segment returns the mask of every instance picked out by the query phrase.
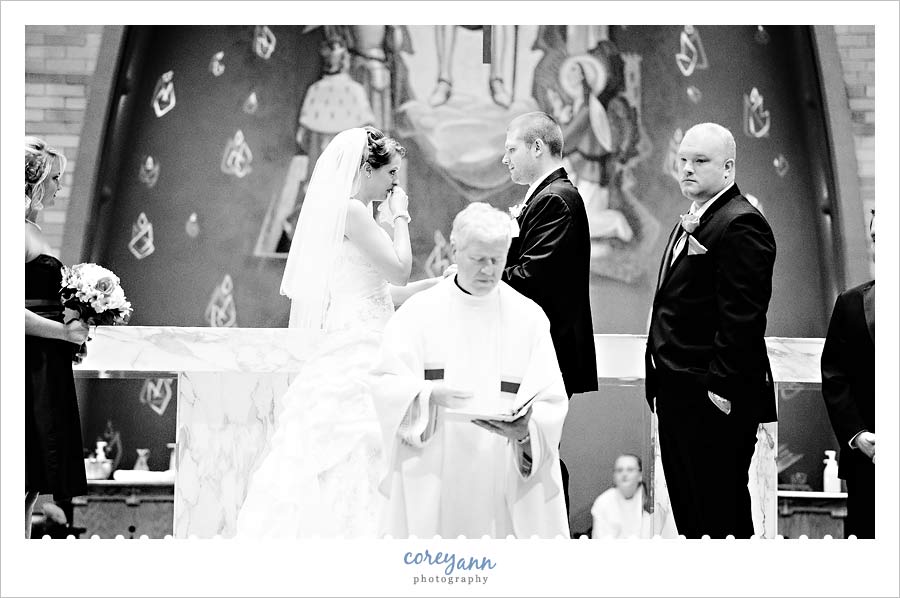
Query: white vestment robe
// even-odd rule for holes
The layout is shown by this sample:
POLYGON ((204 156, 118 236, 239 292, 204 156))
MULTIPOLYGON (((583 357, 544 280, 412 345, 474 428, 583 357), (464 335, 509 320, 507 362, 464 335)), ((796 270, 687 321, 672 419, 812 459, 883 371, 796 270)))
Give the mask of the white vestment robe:
POLYGON ((627 498, 616 488, 610 488, 599 496, 593 504, 591 511, 593 521, 592 538, 651 538, 653 534, 651 515, 643 507, 643 488, 639 487, 631 498, 627 498))
POLYGON ((603 492, 595 501, 591 509, 593 523, 591 537, 595 539, 620 539, 635 538, 648 539, 657 535, 666 538, 678 537, 670 522, 672 518, 658 508, 652 516, 644 507, 644 488, 642 484, 631 498, 627 498, 615 487, 603 492))
POLYGON ((410 298, 396 313, 386 328, 381 353, 374 372, 375 403, 385 438, 389 469, 381 487, 387 498, 380 533, 400 537, 483 537, 569 536, 558 452, 568 401, 549 330, 549 322, 540 307, 502 282, 485 297, 472 296, 461 290, 452 277, 410 298), (455 389, 472 391, 476 397, 492 397, 513 406, 535 396, 529 425, 531 465, 518 458, 516 444, 430 402, 431 387, 440 381, 455 389))

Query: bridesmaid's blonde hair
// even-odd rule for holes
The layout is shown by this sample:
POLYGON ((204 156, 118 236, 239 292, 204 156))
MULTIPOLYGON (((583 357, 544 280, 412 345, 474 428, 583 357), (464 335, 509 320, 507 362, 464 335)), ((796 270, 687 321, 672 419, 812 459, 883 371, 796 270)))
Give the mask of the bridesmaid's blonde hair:
POLYGON ((58 158, 60 166, 60 176, 65 170, 67 160, 61 152, 50 147, 43 139, 32 136, 25 136, 25 195, 34 202, 40 203, 43 198, 44 183, 52 169, 53 161, 58 158))

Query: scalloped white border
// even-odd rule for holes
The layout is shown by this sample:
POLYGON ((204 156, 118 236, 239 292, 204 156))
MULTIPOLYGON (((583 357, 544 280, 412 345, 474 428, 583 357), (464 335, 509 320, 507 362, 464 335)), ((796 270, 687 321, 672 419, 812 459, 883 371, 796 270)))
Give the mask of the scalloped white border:
MULTIPOLYGON (((24 24, 165 23, 243 24, 260 22, 287 24, 358 21, 432 24, 436 22, 541 23, 549 22, 680 23, 877 23, 877 140, 879 220, 894 228, 898 222, 897 181, 897 96, 898 16, 896 3, 718 2, 642 3, 528 3, 521 1, 468 4, 428 2, 358 3, 185 2, 161 4, 138 2, 2 3, 2 175, 2 310, 2 418, 2 525, 0 529, 0 592, 4 595, 312 595, 407 595, 463 593, 474 595, 760 595, 897 595, 898 530, 897 487, 897 336, 881 335, 878 342, 878 386, 879 412, 884 460, 879 459, 878 498, 879 540, 847 542, 801 541, 693 541, 649 542, 633 540, 579 542, 478 540, 412 540, 256 542, 166 542, 163 551, 155 541, 119 543, 111 550, 103 543, 25 542, 21 534, 22 429, 22 368, 20 302, 22 288, 9 281, 21 276, 19 217, 10 198, 18 195, 19 139, 23 133, 24 96, 21 92, 24 55, 24 24), (401 563, 405 551, 446 550, 491 558, 498 563, 486 584, 477 587, 414 586, 412 568, 401 563)), ((882 329, 897 331, 898 235, 883 225, 879 245, 879 321, 882 329)))

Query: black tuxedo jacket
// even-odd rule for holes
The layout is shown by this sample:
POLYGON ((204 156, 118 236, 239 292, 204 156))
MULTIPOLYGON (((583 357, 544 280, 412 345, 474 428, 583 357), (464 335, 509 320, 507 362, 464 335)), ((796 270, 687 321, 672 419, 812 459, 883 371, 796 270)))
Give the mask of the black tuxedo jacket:
POLYGON ((841 458, 839 462, 839 473, 842 478, 853 478, 855 473, 864 467, 871 468, 873 463, 861 451, 851 449, 847 443, 861 430, 875 431, 875 403, 874 280, 846 291, 837 298, 829 326, 821 358, 822 392, 833 428, 841 448, 841 458))
POLYGON ((590 241, 586 211, 580 194, 568 178, 564 169, 560 168, 549 175, 536 189, 517 219, 520 234, 512 240, 503 277, 504 281, 540 306, 550 321, 552 338, 566 388, 569 395, 598 389, 596 362, 589 294, 590 241))
POLYGON ((776 402, 765 341, 766 314, 771 295, 776 246, 772 231, 765 218, 740 193, 735 184, 714 202, 703 214, 692 236, 707 249, 707 253, 690 255, 688 239, 672 266, 666 266, 681 229, 680 222, 671 233, 664 253, 652 309, 646 354, 646 396, 651 408, 661 384, 708 389, 732 402, 732 413, 764 422, 776 421, 776 402))

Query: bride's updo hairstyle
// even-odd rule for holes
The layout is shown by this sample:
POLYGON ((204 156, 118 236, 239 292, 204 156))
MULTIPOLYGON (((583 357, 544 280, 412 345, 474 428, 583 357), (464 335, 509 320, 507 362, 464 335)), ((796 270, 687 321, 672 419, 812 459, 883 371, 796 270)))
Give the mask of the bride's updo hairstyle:
POLYGON ((398 154, 402 159, 406 154, 406 150, 397 140, 385 136, 383 132, 376 128, 371 126, 366 126, 362 128, 366 131, 367 137, 367 148, 364 154, 364 163, 368 163, 373 169, 377 169, 389 164, 398 154))

